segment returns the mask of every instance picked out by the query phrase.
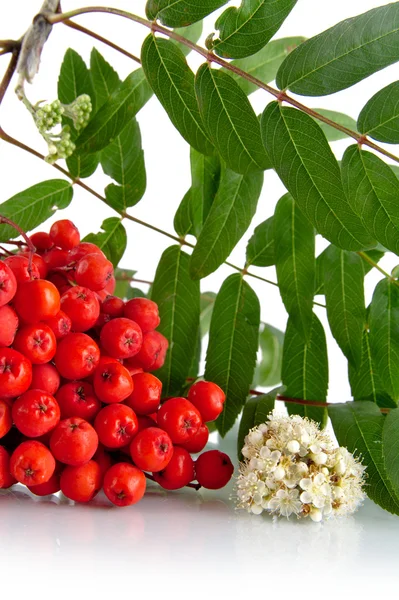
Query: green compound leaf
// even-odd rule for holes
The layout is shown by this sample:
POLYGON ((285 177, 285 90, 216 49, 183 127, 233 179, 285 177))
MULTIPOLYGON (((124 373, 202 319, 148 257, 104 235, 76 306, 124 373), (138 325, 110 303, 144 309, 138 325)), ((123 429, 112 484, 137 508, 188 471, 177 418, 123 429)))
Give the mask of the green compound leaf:
POLYGON ((398 460, 399 454, 399 409, 394 409, 389 412, 385 419, 382 434, 382 448, 384 459, 384 463, 388 479, 391 485, 398 503, 399 505, 399 464, 398 460))
MULTIPOLYGON (((71 183, 65 180, 54 179, 39 183, 15 195, 11 198, 0 205, 0 214, 12 220, 20 226, 25 232, 29 232, 44 222, 49 218, 59 209, 63 209, 69 206, 73 196, 73 189, 71 183)), ((10 239, 16 238, 20 235, 14 228, 7 225, 0 225, 0 241, 4 242, 10 239)))
POLYGON ((144 154, 142 149, 140 129, 136 119, 132 119, 117 138, 101 152, 101 164, 104 172, 121 185, 110 184, 106 187, 105 194, 108 204, 118 212, 122 212, 138 203, 144 194, 146 187, 146 174, 144 160, 144 154))
POLYGON ((83 241, 90 242, 97 245, 104 253, 116 268, 124 253, 127 245, 127 238, 126 231, 120 219, 116 217, 111 217, 103 221, 100 232, 96 234, 90 234, 85 237, 83 241))
POLYGON ((240 422, 237 443, 237 453, 239 461, 243 459, 242 453, 242 449, 244 445, 245 438, 251 429, 256 426, 266 422, 268 415, 273 411, 275 403, 275 399, 279 389, 279 388, 263 395, 254 397, 248 399, 244 407, 240 422))
POLYGON ((258 341, 260 318, 260 308, 259 301, 255 293, 239 274, 233 274, 225 280, 217 296, 211 322, 205 372, 205 379, 216 383, 225 391, 226 399, 223 412, 216 421, 217 430, 223 437, 232 428, 247 398, 255 369, 258 341))
POLYGON ((270 159, 280 178, 297 203, 299 207, 320 234, 337 246, 349 250, 358 250, 375 246, 375 242, 364 228, 359 218, 349 205, 344 193, 339 167, 323 132, 311 117, 295 109, 282 107, 276 102, 272 102, 266 108, 262 117, 261 126, 264 143, 270 159))
POLYGON ((151 87, 148 84, 142 69, 138 69, 129 75, 121 85, 100 108, 78 138, 76 142, 78 154, 91 153, 100 151, 113 141, 121 132, 130 120, 134 118, 139 111, 146 103, 152 95, 151 87))
POLYGON ((240 7, 229 7, 217 19, 215 26, 219 31, 219 38, 212 42, 212 50, 220 56, 230 58, 243 58, 255 54, 261 50, 278 30, 298 0, 242 0, 240 7))
POLYGON ((371 303, 369 321, 371 356, 384 391, 388 393, 397 403, 399 399, 399 287, 392 281, 383 278, 376 286, 371 303))
POLYGON ((90 58, 90 71, 92 86, 94 90, 95 104, 97 110, 109 100, 114 92, 121 86, 121 82, 119 76, 110 64, 103 57, 96 48, 93 47, 90 58))
POLYGON ((389 166, 374 154, 360 149, 356 143, 345 150, 341 165, 343 182, 346 195, 353 209, 360 217, 364 227, 368 230, 369 234, 394 253, 399 254, 399 181, 389 166))
POLYGON ((228 0, 196 0, 147 0, 146 9, 146 15, 149 20, 153 20, 158 19, 163 24, 169 27, 185 27, 202 19, 227 3, 228 0))
MULTIPOLYGON (((355 120, 347 115, 343 113, 335 111, 320 108, 316 108, 312 110, 314 110, 318 113, 324 116, 338 124, 347 128, 353 131, 357 131, 357 125, 355 120)), ((345 133, 321 121, 317 120, 316 121, 324 133, 326 137, 329 142, 344 139, 349 136, 345 133)))
POLYGON ((382 142, 397 144, 399 143, 399 80, 385 87, 374 95, 367 103, 362 110, 359 116, 357 125, 360 132, 382 142))
POLYGON ((340 445, 346 447, 351 452, 362 457, 363 464, 367 467, 367 483, 366 490, 369 497, 378 505, 393 514, 399 514, 399 499, 393 488, 385 465, 384 454, 385 449, 382 442, 383 430, 385 419, 376 405, 370 402, 351 402, 343 404, 338 404, 329 408, 329 413, 334 429, 335 434, 340 445))
MULTIPOLYGON (((202 34, 203 28, 203 21, 199 21, 189 26, 179 28, 175 28, 174 32, 177 34, 194 43, 197 43, 202 34)), ((174 40, 174 44, 175 42, 186 57, 191 51, 191 48, 182 43, 178 42, 174 40)))
POLYGON ((208 64, 203 64, 197 72, 195 86, 200 111, 207 130, 212 141, 229 168, 238 173, 244 174, 269 168, 270 164, 263 147, 260 132, 259 122, 251 105, 246 95, 232 77, 219 70, 211 69, 208 64))
POLYGON ((143 43, 141 54, 143 68, 148 82, 164 108, 173 124, 187 142, 201 153, 208 154, 212 153, 212 145, 207 136, 197 104, 194 86, 194 75, 187 63, 183 53, 173 42, 155 36, 151 33, 143 43))
POLYGON ((255 228, 254 233, 248 243, 246 251, 246 261, 248 266, 252 265, 264 267, 275 265, 274 236, 274 224, 273 217, 270 217, 255 228))
MULTIPOLYGON (((284 394, 288 397, 323 402, 327 401, 328 379, 328 362, 326 341, 323 327, 316 315, 313 315, 311 334, 308 343, 304 341, 290 317, 288 321, 284 341, 282 371, 282 382, 286 389, 284 394)), ((326 408, 306 406, 287 402, 287 409, 290 414, 298 414, 312 419, 324 425, 326 421, 326 408)))
POLYGON ((304 42, 287 57, 281 66, 277 75, 277 84, 280 89, 288 89, 297 94, 312 96, 320 96, 334 93, 347 88, 385 67, 399 60, 399 4, 395 2, 373 9, 363 14, 343 21, 320 34, 304 42))
POLYGON ((190 274, 195 279, 203 278, 216 270, 230 254, 249 226, 255 213, 263 182, 263 173, 259 171, 252 174, 240 175, 224 167, 222 174, 218 191, 191 257, 190 268, 190 274))
POLYGON ((346 251, 331 245, 326 249, 324 264, 324 288, 327 310, 327 315, 332 334, 346 357, 356 367, 360 366, 362 355, 362 341, 366 318, 366 312, 364 294, 364 272, 362 259, 355 253, 346 251))
POLYGON ((253 389, 259 386, 264 387, 269 387, 277 384, 281 382, 281 375, 282 357, 284 338, 284 333, 268 324, 264 323, 262 331, 260 332, 259 339, 261 354, 261 358, 257 365, 252 385, 253 389))
POLYGON ((299 209, 291 196, 287 193, 277 203, 274 216, 274 243, 277 279, 282 300, 291 320, 304 340, 309 340, 312 326, 313 314, 313 304, 315 281, 315 233, 312 225, 299 209))
POLYGON ((192 363, 197 348, 200 319, 200 290, 199 283, 191 280, 188 272, 189 256, 176 245, 166 249, 162 256, 158 265, 150 298, 158 304, 161 319, 161 323, 158 329, 169 341, 169 347, 164 365, 157 373, 163 384, 163 397, 179 396, 184 388, 192 363))
POLYGON ((216 153, 206 156, 198 152, 192 147, 190 151, 191 174, 192 178, 191 195, 191 215, 193 227, 192 233, 197 239, 201 231, 210 211, 219 187, 221 172, 221 166, 220 159, 216 153))

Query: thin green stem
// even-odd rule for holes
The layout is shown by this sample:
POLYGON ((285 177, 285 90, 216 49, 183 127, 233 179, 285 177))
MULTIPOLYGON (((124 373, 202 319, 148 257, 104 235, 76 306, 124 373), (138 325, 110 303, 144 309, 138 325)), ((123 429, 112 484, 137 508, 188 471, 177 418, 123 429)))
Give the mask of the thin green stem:
POLYGON ((397 280, 393 277, 368 256, 365 252, 360 251, 356 253, 364 260, 364 261, 368 263, 374 268, 378 270, 378 271, 392 282, 397 285, 399 285, 399 281, 397 280))

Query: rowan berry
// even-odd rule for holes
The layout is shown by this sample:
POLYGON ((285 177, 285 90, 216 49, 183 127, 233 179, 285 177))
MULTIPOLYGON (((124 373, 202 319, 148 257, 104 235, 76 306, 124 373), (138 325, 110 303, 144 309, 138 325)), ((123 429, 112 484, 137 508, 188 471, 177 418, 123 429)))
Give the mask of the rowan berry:
POLYGON ((98 291, 104 289, 108 281, 113 274, 113 265, 106 257, 98 254, 87 254, 79 260, 75 268, 75 278, 78 285, 86 287, 94 291, 98 291))
POLYGON ((30 491, 37 496, 43 497, 46 496, 58 493, 61 489, 60 484, 60 475, 57 471, 57 465, 56 470, 47 482, 39 484, 32 486, 27 486, 30 491))
POLYGON ((0 489, 6 489, 10 487, 16 483, 16 479, 11 475, 10 468, 10 456, 7 450, 2 446, 0 446, 0 489))
POLYGON ((42 279, 38 279, 20 283, 14 298, 13 303, 15 309, 18 315, 27 323, 36 323, 40 321, 44 321, 56 315, 60 309, 60 295, 57 289, 51 282, 42 279))
POLYGON ((32 366, 29 360, 19 352, 9 348, 0 348, 0 389, 2 398, 15 398, 27 390, 31 384, 32 378, 32 366))
POLYGON ((54 244, 50 236, 47 232, 42 232, 40 231, 35 233, 30 236, 30 240, 35 247, 37 251, 42 252, 46 251, 52 248, 54 244))
POLYGON ((104 325, 101 331, 100 338, 102 346, 110 356, 120 359, 129 358, 137 354, 141 347, 143 339, 142 333, 140 328, 135 322, 125 318, 115 318, 104 325))
POLYGON ((212 382, 203 381, 199 381, 190 387, 188 394, 188 398, 200 412, 204 422, 208 422, 213 421, 220 415, 223 410, 223 405, 226 397, 222 389, 216 384, 212 382))
POLYGON ((19 482, 28 486, 33 486, 37 484, 41 484, 49 481, 55 470, 56 464, 54 457, 48 448, 40 442, 35 440, 30 440, 21 443, 13 452, 10 459, 10 471, 12 476, 19 482))
POLYGON ((54 334, 57 340, 61 339, 70 333, 72 326, 72 322, 70 318, 64 311, 60 310, 55 316, 47 320, 46 319, 46 324, 50 327, 54 334))
POLYGON ((190 453, 198 453, 202 451, 205 447, 208 441, 209 437, 209 430, 206 424, 202 424, 195 436, 186 442, 179 445, 184 448, 190 453))
POLYGON ((136 414, 130 407, 118 403, 116 404, 111 404, 103 408, 97 415, 94 423, 94 427, 102 444, 108 448, 120 448, 129 444, 138 431, 138 422, 136 414))
POLYGON ((117 506, 128 506, 136 503, 141 500, 144 495, 146 487, 146 480, 145 476, 141 470, 130 464, 126 463, 119 463, 114 465, 105 473, 103 485, 104 493, 111 502, 117 506))
POLYGON ((181 444, 187 442, 197 434, 202 424, 202 418, 196 407, 188 400, 184 398, 177 397, 168 399, 160 408, 157 415, 157 419, 158 425, 168 433, 174 444, 181 444))
POLYGON ((111 274, 104 288, 98 293, 105 292, 109 295, 113 295, 115 291, 116 287, 116 280, 114 274, 111 274))
POLYGON ((43 435, 54 429, 60 420, 60 409, 56 400, 52 395, 37 389, 33 389, 25 392, 15 401, 12 407, 12 416, 14 423, 21 433, 30 438, 35 438, 43 435))
POLYGON ((41 276, 38 268, 32 260, 31 271, 29 273, 29 260, 26 256, 18 255, 8 257, 3 262, 8 265, 13 272, 17 282, 18 283, 25 281, 28 281, 32 279, 39 279, 41 276))
POLYGON ((87 335, 83 333, 71 333, 59 341, 55 358, 55 364, 61 376, 67 379, 76 380, 83 379, 93 373, 99 363, 100 357, 100 351, 96 343, 87 335))
POLYGON ((93 382, 95 392, 98 398, 103 402, 108 404, 122 402, 133 392, 133 381, 128 371, 122 364, 115 362, 103 361, 95 371, 93 382))
POLYGON ((106 314, 113 318, 122 317, 123 315, 125 303, 121 298, 112 295, 108 295, 102 302, 101 307, 101 312, 106 314))
POLYGON ((15 311, 9 305, 5 305, 0 308, 0 347, 8 347, 13 343, 18 326, 19 322, 18 317, 15 311))
POLYGON ((76 286, 71 288, 61 296, 61 309, 67 314, 71 320, 72 326, 72 330, 76 332, 83 332, 89 330, 95 325, 100 313, 100 304, 98 299, 94 292, 87 288, 79 286, 76 286))
POLYGON ((16 293, 17 289, 17 281, 13 272, 9 266, 4 262, 0 260, 0 307, 5 305, 11 301, 14 297, 16 293))
POLYGON ((143 334, 143 340, 141 348, 137 354, 132 359, 128 359, 130 366, 140 367, 144 369, 144 371, 153 371, 163 366, 168 348, 168 341, 162 334, 157 331, 152 331, 143 334))
POLYGON ((131 457, 136 466, 145 471, 155 472, 162 471, 167 465, 171 459, 173 454, 173 445, 170 436, 164 431, 157 427, 151 427, 143 430, 136 435, 132 441, 130 447, 131 457))
POLYGON ((101 403, 94 393, 93 386, 89 383, 85 381, 75 381, 64 384, 58 391, 56 395, 56 399, 59 404, 61 412, 61 418, 64 419, 72 417, 78 417, 88 421, 92 421, 101 409, 101 403))
POLYGON ((162 382, 152 374, 143 372, 135 374, 132 376, 134 387, 132 394, 126 399, 126 404, 132 408, 138 415, 148 415, 156 411, 160 404, 162 388, 162 382))
POLYGON ((157 427, 157 424, 152 417, 146 416, 137 415, 138 423, 138 432, 139 432, 150 427, 157 427))
POLYGON ((48 325, 43 322, 38 324, 29 324, 19 329, 15 337, 13 348, 28 358, 32 364, 44 364, 52 360, 55 354, 57 346, 55 335, 48 325))
POLYGON ((111 467, 112 463, 111 456, 99 442, 97 450, 92 459, 100 466, 102 480, 106 471, 111 467))
POLYGON ((73 417, 61 421, 53 431, 50 440, 50 447, 53 454, 56 459, 63 463, 74 466, 79 466, 91 460, 97 450, 98 444, 98 436, 95 430, 88 422, 81 418, 73 417))
POLYGON ((54 365, 50 363, 45 363, 47 364, 35 365, 32 366, 32 381, 29 389, 38 389, 53 395, 56 393, 60 385, 60 376, 57 370, 54 365))
MULTIPOLYGON (((44 260, 40 254, 34 253, 32 256, 32 263, 37 269, 39 273, 40 278, 44 280, 47 276, 48 272, 48 268, 44 260)), ((29 259, 30 253, 28 252, 22 252, 17 256, 21 256, 26 258, 29 259)))
POLYGON ((136 322, 140 327, 144 334, 155 329, 160 325, 160 319, 157 304, 150 299, 137 297, 130 300, 126 303, 124 310, 124 316, 136 322))
POLYGON ((75 247, 80 243, 80 235, 78 230, 74 223, 69 220, 64 219, 57 221, 52 225, 50 229, 49 236, 54 244, 55 245, 64 250, 70 250, 75 247))
POLYGON ((70 262, 69 251, 54 247, 41 255, 46 265, 49 272, 55 269, 66 267, 70 262))
POLYGON ((153 474, 154 480, 165 489, 170 490, 180 489, 192 481, 195 477, 194 463, 188 451, 181 447, 174 447, 173 454, 171 459, 166 468, 159 472, 153 474))
POLYGON ((12 421, 11 408, 8 403, 4 400, 0 399, 0 439, 4 437, 11 429, 12 425, 12 421))
POLYGON ((210 450, 200 455, 196 461, 195 466, 196 478, 199 484, 205 488, 210 489, 219 489, 225 486, 230 480, 234 471, 233 465, 228 455, 217 450, 210 450))
POLYGON ((77 263, 80 259, 89 254, 97 254, 103 257, 105 256, 98 246, 89 242, 81 242, 71 250, 69 254, 71 262, 77 263))
POLYGON ((62 472, 60 480, 60 485, 62 493, 68 498, 76 502, 90 502, 101 489, 102 479, 101 468, 93 459, 84 464, 79 466, 67 466, 62 472))

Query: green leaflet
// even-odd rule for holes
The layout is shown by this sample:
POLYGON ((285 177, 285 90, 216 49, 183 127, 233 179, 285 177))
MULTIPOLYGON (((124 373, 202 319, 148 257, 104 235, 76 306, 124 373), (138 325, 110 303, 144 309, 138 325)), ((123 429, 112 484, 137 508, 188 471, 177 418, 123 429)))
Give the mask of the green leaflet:
POLYGON ((137 271, 126 269, 118 268, 115 269, 116 288, 115 289, 114 295, 119 297, 123 299, 129 299, 133 297, 132 295, 133 289, 131 286, 131 280, 137 272, 137 271))
POLYGON ((284 338, 283 332, 266 323, 262 323, 259 337, 259 341, 261 353, 261 357, 256 368, 252 388, 263 387, 268 387, 276 385, 281 382, 281 375, 282 357, 284 338))
POLYGON ((192 232, 193 222, 192 224, 191 205, 191 187, 186 193, 181 201, 177 210, 175 214, 174 221, 174 228, 177 234, 183 238, 187 235, 192 232))
POLYGON ((127 244, 127 238, 126 231, 122 223, 120 218, 112 217, 103 221, 100 232, 96 234, 92 233, 86 236, 83 241, 95 244, 99 247, 113 264, 115 269, 119 263, 125 251, 127 244))
POLYGON ((335 434, 341 446, 347 447, 349 451, 361 456, 363 464, 367 466, 367 485, 366 490, 369 497, 377 504, 386 510, 394 514, 399 514, 399 499, 393 488, 385 466, 384 455, 384 447, 382 441, 384 423, 385 419, 376 405, 370 402, 350 402, 343 404, 338 404, 329 408, 329 413, 334 429, 335 434))
POLYGON ((203 338, 209 331, 212 316, 215 302, 217 294, 213 292, 206 292, 201 294, 201 298, 200 302, 201 308, 200 320, 201 332, 203 338))
POLYGON ((260 317, 260 310, 259 301, 254 291, 242 278, 241 274, 233 274, 225 280, 217 296, 212 316, 206 360, 205 379, 217 383, 224 391, 226 395, 224 410, 216 422, 219 433, 223 436, 232 428, 247 398, 253 377, 257 354, 260 317))
MULTIPOLYGON (((316 108, 312 110, 314 110, 318 113, 343 126, 353 131, 357 131, 357 125, 355 120, 347 115, 343 113, 335 111, 320 108, 316 108)), ((326 136, 327 140, 330 142, 339 140, 347 138, 347 134, 321 121, 316 120, 318 124, 326 136)))
POLYGON ((207 130, 212 141, 229 168, 238 173, 244 174, 255 171, 264 170, 270 166, 262 144, 259 122, 251 105, 246 95, 232 77, 219 70, 211 69, 208 64, 203 64, 198 71, 196 77, 195 88, 200 111, 207 130))
POLYGON ((395 494, 398 504, 399 504, 399 467, 398 463, 399 447, 399 409, 394 409, 389 412, 385 419, 382 434, 382 448, 384 459, 384 464, 389 482, 395 494))
MULTIPOLYGON (((203 21, 199 21, 189 26, 174 29, 175 33, 194 43, 197 43, 202 34, 203 28, 203 21)), ((190 53, 191 49, 187 46, 182 43, 174 41, 178 46, 185 56, 186 56, 190 53)))
POLYGON ((136 119, 131 119, 117 138, 101 152, 101 163, 104 173, 108 175, 120 185, 111 184, 106 187, 105 194, 108 204, 113 208, 119 212, 125 211, 129 207, 134 206, 143 197, 146 187, 146 174, 144 160, 144 155, 141 144, 141 136, 139 124, 136 119))
MULTIPOLYGON (((15 195, 0 205, 0 214, 12 220, 20 226, 25 232, 29 232, 52 216, 56 210, 66 208, 71 202, 73 195, 73 189, 71 183, 65 180, 55 179, 39 183, 15 195)), ((0 241, 6 241, 18 237, 19 233, 14 228, 7 225, 0 225, 0 241)))
POLYGON ((379 70, 399 60, 399 3, 393 3, 373 9, 361 15, 342 21, 320 34, 304 42, 287 57, 281 66, 277 75, 277 84, 280 89, 288 89, 293 93, 311 96, 320 96, 333 93, 347 88, 351 86, 379 70))
POLYGON ((251 429, 256 426, 266 422, 268 415, 273 411, 278 388, 264 395, 253 397, 248 399, 244 407, 240 422, 237 443, 237 453, 239 461, 243 459, 242 453, 242 449, 244 445, 245 438, 251 429))
POLYGON ((274 237, 274 228, 273 217, 270 217, 255 228, 254 233, 248 243, 246 251, 246 261, 248 266, 252 265, 265 267, 266 266, 271 266, 275 264, 274 237))
POLYGON ((197 104, 194 87, 194 75, 187 63, 183 53, 173 42, 155 36, 151 33, 143 43, 141 53, 142 65, 148 82, 164 108, 173 124, 188 143, 201 153, 208 154, 212 152, 212 146, 207 136, 197 104))
POLYGON ((196 22, 202 19, 213 12, 220 7, 227 3, 228 0, 196 0, 147 0, 146 9, 146 15, 149 20, 159 19, 163 25, 170 27, 183 27, 196 22))
POLYGON ((399 191, 399 182, 390 167, 374 154, 360 149, 356 143, 345 150, 341 165, 343 182, 346 195, 353 209, 357 213, 368 232, 384 246, 399 255, 399 207, 398 203, 399 191))
POLYGON ((312 326, 314 289, 315 285, 315 235, 313 226, 299 209, 290 195, 286 193, 277 204, 273 220, 274 224, 274 246, 277 277, 280 293, 285 307, 293 323, 304 340, 309 340, 312 326))
POLYGON ((158 265, 150 298, 158 304, 161 319, 161 323, 158 329, 169 341, 169 347, 164 366, 157 373, 163 384, 163 397, 178 396, 184 388, 196 349, 200 315, 200 290, 199 283, 191 280, 188 273, 189 257, 179 246, 175 245, 166 249, 162 256, 158 265))
MULTIPOLYGON (((312 328, 308 343, 304 341, 290 317, 288 321, 284 341, 282 371, 282 382, 286 389, 284 393, 288 397, 322 402, 326 402, 328 386, 328 362, 326 341, 323 327, 316 315, 313 315, 312 328)), ((297 414, 308 417, 324 425, 326 421, 326 409, 319 407, 302 406, 287 402, 287 409, 290 414, 297 414)))
POLYGON ((382 142, 391 143, 395 144, 399 143, 399 81, 395 81, 376 93, 367 103, 362 110, 358 118, 358 128, 360 132, 382 142))
POLYGON ((327 315, 332 334, 348 360, 356 367, 360 366, 362 355, 362 341, 366 318, 366 312, 364 294, 364 271, 361 258, 355 253, 346 251, 331 245, 326 250, 324 262, 324 288, 327 310, 327 315))
POLYGON ((218 191, 191 257, 190 266, 190 273, 193 278, 200 279, 215 271, 225 260, 230 254, 249 226, 256 211, 257 203, 263 186, 263 173, 259 171, 252 174, 240 175, 224 167, 222 174, 218 191))
POLYGON ((194 148, 190 148, 190 156, 192 183, 191 190, 191 216, 193 228, 191 233, 198 238, 210 211, 216 195, 219 186, 221 171, 221 166, 220 159, 216 153, 206 156, 198 152, 194 148))
POLYGON ((97 110, 109 100, 114 92, 120 87, 121 83, 119 76, 113 68, 104 58, 95 47, 92 50, 90 58, 90 72, 93 90, 94 90, 95 104, 97 110))
POLYGON ((384 278, 376 286, 371 303, 369 321, 371 357, 376 368, 376 372, 381 382, 384 391, 388 393, 397 403, 399 399, 399 287, 393 282, 384 278))
POLYGON ((365 230, 359 218, 349 205, 345 197, 338 164, 321 129, 311 117, 295 109, 282 107, 276 102, 272 102, 266 108, 262 116, 261 125, 263 140, 270 159, 280 178, 297 203, 299 207, 320 234, 339 247, 349 250, 358 250, 374 246, 375 242, 365 230))
POLYGON ((216 21, 215 26, 219 31, 219 38, 212 41, 212 50, 218 55, 229 58, 243 58, 254 54, 261 50, 278 30, 298 0, 242 0, 240 7, 228 7, 216 21))

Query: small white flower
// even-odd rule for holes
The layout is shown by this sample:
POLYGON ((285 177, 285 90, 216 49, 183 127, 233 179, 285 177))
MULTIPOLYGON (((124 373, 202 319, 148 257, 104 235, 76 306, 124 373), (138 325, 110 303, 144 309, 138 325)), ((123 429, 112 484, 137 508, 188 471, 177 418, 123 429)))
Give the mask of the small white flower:
POLYGON ((297 489, 290 490, 286 490, 280 489, 276 493, 271 499, 268 504, 268 508, 273 512, 278 512, 282 516, 289 517, 292 513, 297 514, 302 510, 302 505, 298 497, 299 494, 297 489))
POLYGON ((305 478, 301 480, 299 484, 301 489, 304 490, 300 497, 301 501, 305 504, 313 504, 314 507, 322 509, 330 499, 331 493, 330 487, 326 481, 325 477, 322 473, 318 473, 314 478, 305 478))

